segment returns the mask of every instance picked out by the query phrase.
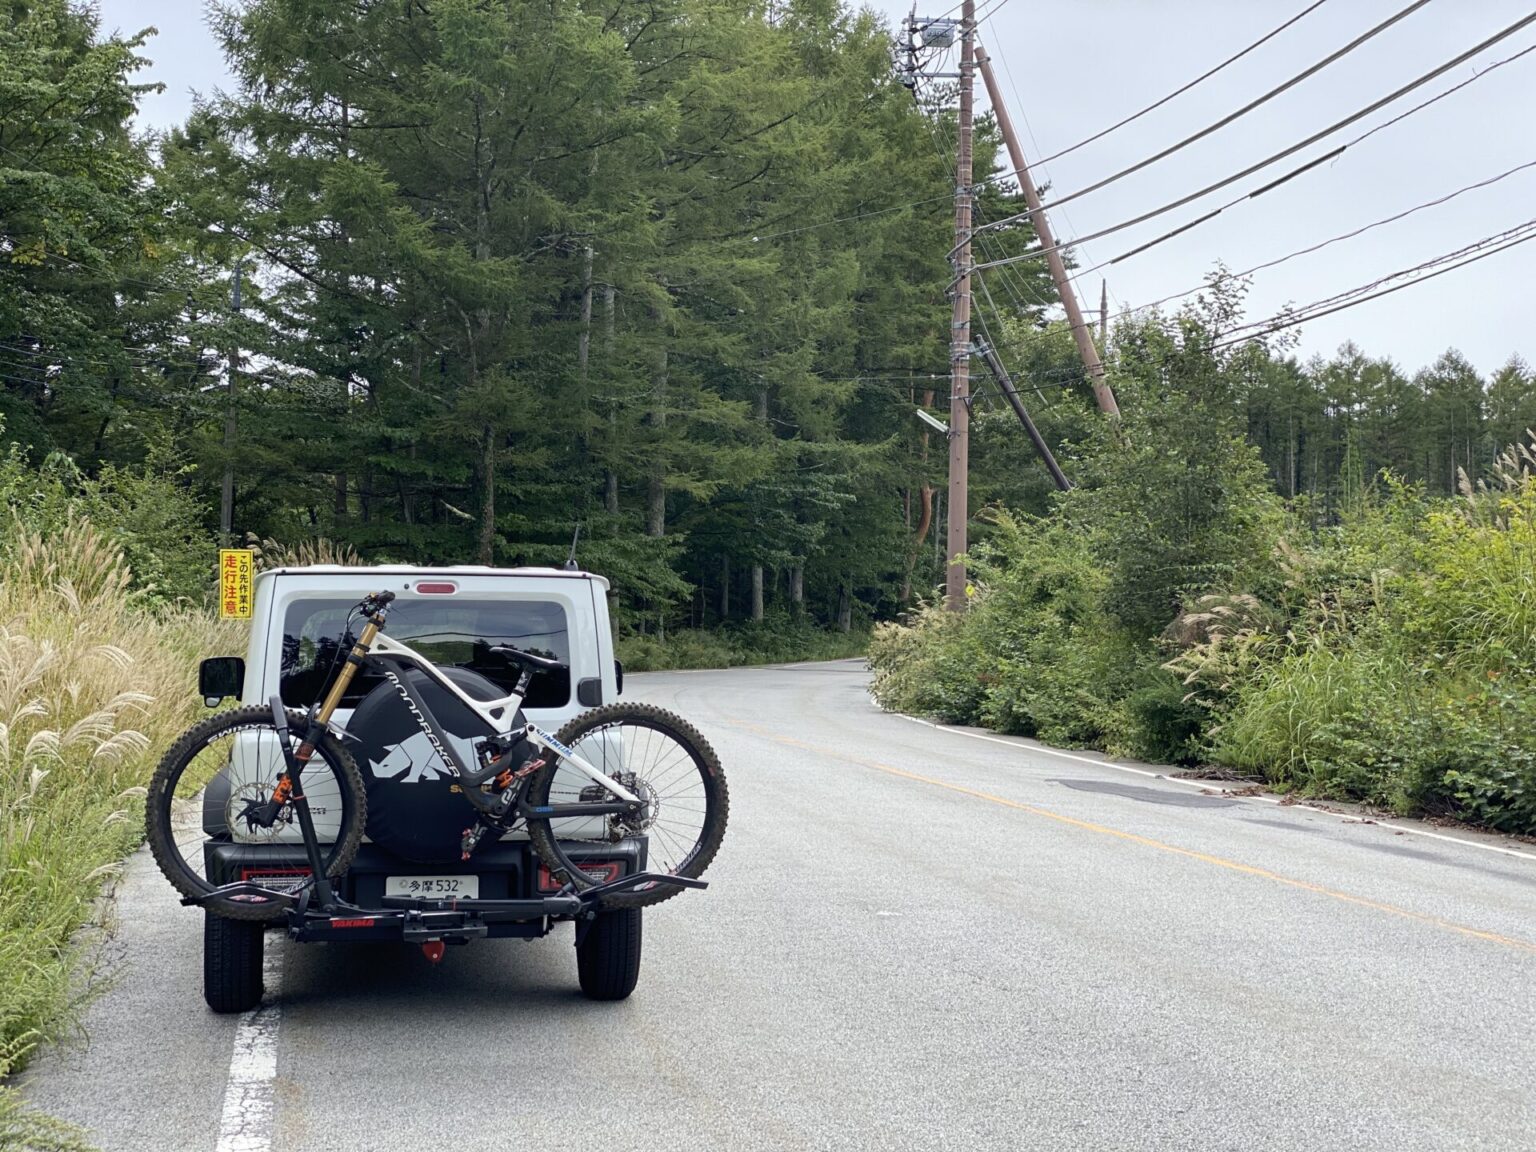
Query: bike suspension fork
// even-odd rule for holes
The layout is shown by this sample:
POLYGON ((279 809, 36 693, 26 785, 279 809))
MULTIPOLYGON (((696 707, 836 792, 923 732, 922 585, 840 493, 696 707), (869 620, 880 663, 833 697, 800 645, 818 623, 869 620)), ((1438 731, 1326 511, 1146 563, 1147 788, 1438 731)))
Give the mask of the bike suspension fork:
POLYGON ((296 751, 290 747, 286 712, 279 697, 273 696, 269 702, 281 749, 284 753, 288 785, 288 801, 294 806, 314 883, 315 896, 320 908, 326 909, 334 905, 335 898, 320 849, 311 811, 301 784, 302 771, 324 729, 319 723, 312 721, 303 741, 296 751))

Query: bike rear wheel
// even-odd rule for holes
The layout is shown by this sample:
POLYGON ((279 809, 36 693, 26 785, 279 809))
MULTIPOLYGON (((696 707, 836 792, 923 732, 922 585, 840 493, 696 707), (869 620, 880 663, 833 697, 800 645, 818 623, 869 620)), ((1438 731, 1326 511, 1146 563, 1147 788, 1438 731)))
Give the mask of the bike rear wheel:
MULTIPOLYGON (((707 869, 721 846, 728 819, 729 798, 725 777, 713 748, 693 726, 671 712, 646 704, 620 703, 598 708, 576 717, 557 733, 557 739, 589 763, 646 802, 644 818, 629 826, 616 817, 528 820, 528 834, 535 850, 557 880, 584 891, 608 878, 584 870, 567 847, 614 843, 637 834, 647 837, 647 871, 697 878, 707 869)), ((554 759, 531 780, 527 802, 533 807, 612 801, 617 797, 576 770, 554 759)), ((606 907, 643 907, 668 899, 682 889, 663 884, 604 898, 606 907)))
MULTIPOLYGON (((292 801, 283 807, 271 829, 240 818, 250 803, 267 801, 287 764, 270 709, 254 706, 219 714, 187 730, 166 753, 149 784, 146 806, 146 835, 153 854, 166 878, 184 895, 198 898, 242 877, 261 884, 264 874, 283 873, 289 886, 308 872, 305 849, 292 801), (214 864, 221 853, 239 863, 214 864)), ((301 775, 301 788, 310 805, 326 873, 334 880, 352 863, 363 834, 366 810, 365 792, 356 764, 333 735, 324 734, 301 775)), ((254 895, 217 897, 202 906, 227 918, 258 921, 276 919, 284 913, 283 902, 254 895)), ((290 747, 299 745, 306 721, 300 713, 288 712, 290 747)))

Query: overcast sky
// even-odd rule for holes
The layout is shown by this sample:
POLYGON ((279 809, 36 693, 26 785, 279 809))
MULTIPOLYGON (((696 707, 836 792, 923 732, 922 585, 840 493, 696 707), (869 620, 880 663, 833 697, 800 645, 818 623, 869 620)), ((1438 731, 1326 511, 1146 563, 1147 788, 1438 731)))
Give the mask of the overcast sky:
MULTIPOLYGON (((1347 151, 1343 156, 1146 253, 1107 270, 1112 312, 1197 286, 1218 259, 1240 271, 1536 160, 1536 57, 1534 52, 1347 151)), ((1308 6, 1308 0, 980 0, 981 31, 1031 158, 1058 152, 1167 94, 1308 6)), ((1527 0, 1435 0, 1394 27, 1239 122, 1133 176, 1063 207, 1052 219, 1062 239, 1095 232, 1219 180, 1369 104, 1528 14, 1527 0)), ((1346 338, 1413 371, 1454 346, 1489 373, 1515 352, 1536 361, 1530 281, 1536 264, 1535 242, 1302 328, 1301 352, 1330 354, 1346 338)), ((1063 195, 1162 150, 1299 72, 1406 5, 1407 0, 1332 0, 1232 67, 1137 122, 1050 164, 1035 175, 1063 195)), ((1248 303, 1251 319, 1316 300, 1526 222, 1536 215, 1536 167, 1448 203, 1258 274, 1248 303)), ((195 0, 98 0, 105 29, 159 28, 145 52, 155 61, 147 76, 168 88, 145 103, 143 123, 161 127, 186 117, 194 90, 208 92, 230 81, 195 0)), ((1114 257, 1249 190, 1536 42, 1536 24, 1324 143, 1193 205, 1086 245, 1078 254, 1081 267, 1114 257)), ((895 24, 911 7, 892 0, 875 4, 895 24)), ((1084 284, 1085 306, 1098 308, 1097 273, 1084 284)), ((953 0, 938 0, 919 15, 941 15, 953 0)))

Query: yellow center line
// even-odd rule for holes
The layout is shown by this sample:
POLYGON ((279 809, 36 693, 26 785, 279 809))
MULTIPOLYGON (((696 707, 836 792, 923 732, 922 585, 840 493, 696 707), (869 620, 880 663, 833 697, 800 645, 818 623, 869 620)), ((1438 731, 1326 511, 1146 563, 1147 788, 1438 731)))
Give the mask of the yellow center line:
POLYGON ((1536 943, 1473 928, 1427 914, 1349 894, 1247 864, 1171 844, 1152 838, 1079 819, 975 789, 915 773, 876 761, 864 759, 780 735, 754 724, 733 720, 728 723, 778 743, 823 755, 901 778, 926 784, 1050 820, 1099 835, 1111 837, 1255 877, 1466 936, 1536 954, 1536 943))

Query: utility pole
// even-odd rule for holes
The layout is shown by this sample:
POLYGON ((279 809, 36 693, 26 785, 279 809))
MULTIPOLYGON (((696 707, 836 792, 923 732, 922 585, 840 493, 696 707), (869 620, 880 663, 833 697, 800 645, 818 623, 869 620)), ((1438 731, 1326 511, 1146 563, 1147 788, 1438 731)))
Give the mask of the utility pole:
POLYGON ((955 274, 950 348, 951 374, 948 499, 949 515, 946 546, 946 606, 952 611, 963 611, 967 603, 965 566, 957 559, 968 550, 968 453, 971 280, 973 90, 975 33, 975 0, 963 0, 961 27, 957 164, 955 200, 955 274))
MULTIPOLYGON (((224 467, 221 490, 220 529, 222 547, 230 547, 233 542, 232 521, 234 490, 234 448, 237 431, 237 378, 241 357, 237 333, 228 353, 227 378, 227 404, 224 431, 224 467)), ((232 314, 238 318, 241 311, 241 286, 243 257, 235 262, 230 305, 232 314)))
POLYGON ((1108 322, 1107 303, 1107 279, 1101 278, 1101 293, 1099 327, 1100 343, 1107 345, 1107 326, 1108 322))
MULTIPOLYGON (((1025 199, 1039 241, 1043 247, 1050 271, 1068 319, 1100 411, 1117 418, 1119 410, 1112 391, 1106 380, 1102 363, 1084 318, 1074 289, 1068 278, 1063 259, 1042 208, 1037 188, 1032 180, 1020 145, 991 69, 989 56, 979 42, 975 45, 976 65, 980 70, 999 129, 1007 147, 1015 175, 1025 199)), ((967 84, 962 81, 962 100, 966 99, 967 84)), ((969 42, 964 59, 969 59, 969 42)))

